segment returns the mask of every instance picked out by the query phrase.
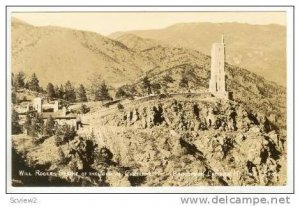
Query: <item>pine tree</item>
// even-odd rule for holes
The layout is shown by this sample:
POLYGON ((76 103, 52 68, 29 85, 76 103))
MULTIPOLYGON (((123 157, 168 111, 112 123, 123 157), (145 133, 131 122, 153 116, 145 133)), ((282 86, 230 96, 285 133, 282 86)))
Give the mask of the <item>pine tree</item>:
POLYGON ((70 127, 72 126, 65 124, 58 126, 55 131, 55 135, 57 136, 57 145, 61 145, 70 141, 73 140, 76 135, 76 131, 74 126, 70 127))
POLYGON ((23 125, 27 132, 27 135, 31 135, 32 123, 31 119, 32 119, 30 115, 27 113, 26 116, 24 125, 23 125))
POLYGON ((98 96, 95 97, 97 97, 96 100, 100 101, 109 100, 112 98, 110 97, 108 87, 104 81, 103 81, 101 85, 100 86, 98 93, 98 96))
POLYGON ((21 132, 21 127, 19 123, 19 116, 17 112, 13 109, 12 112, 12 120, 11 118, 12 126, 12 134, 17 134, 21 132))
POLYGON ((29 89, 29 81, 26 81, 24 87, 25 89, 29 89))
POLYGON ((58 155, 59 159, 58 157, 58 163, 63 165, 67 164, 68 160, 66 157, 66 156, 63 151, 61 147, 59 147, 58 151, 58 155))
POLYGON ((90 82, 90 90, 93 96, 95 101, 99 101, 100 100, 100 96, 99 89, 101 87, 102 81, 103 83, 102 76, 100 74, 94 73, 96 74, 93 74, 89 80, 90 82))
POLYGON ((44 134, 47 135, 51 136, 54 135, 55 129, 55 121, 53 117, 51 116, 47 119, 44 129, 44 134))
POLYGON ((38 136, 36 135, 41 134, 43 133, 44 123, 43 119, 38 115, 35 115, 33 119, 32 120, 32 126, 31 128, 32 136, 38 136))
POLYGON ((60 98, 59 95, 59 87, 56 85, 54 88, 55 98, 59 99, 60 98))
POLYGON ((76 101, 76 97, 75 90, 70 81, 67 81, 65 85, 65 91, 64 98, 65 100, 70 102, 74 102, 76 101))
POLYGON ((120 89, 119 87, 115 95, 115 96, 117 99, 126 97, 127 95, 123 88, 120 87, 120 89))
POLYGON ((26 130, 27 130, 27 134, 31 136, 36 136, 43 133, 43 128, 44 122, 42 118, 38 115, 33 115, 27 114, 26 117, 24 125, 23 125, 26 130))
POLYGON ((47 95, 49 99, 52 99, 56 97, 56 96, 53 84, 52 83, 48 83, 47 88, 47 95))
POLYGON ((33 73, 33 74, 30 81, 28 87, 29 85, 29 89, 32 91, 38 91, 36 92, 40 91, 39 81, 35 73, 33 73))
POLYGON ((64 96, 65 92, 62 84, 59 89, 59 93, 58 91, 57 95, 59 99, 64 99, 64 96))
POLYGON ((12 91, 11 96, 11 101, 14 105, 15 104, 19 103, 19 100, 17 96, 16 88, 15 87, 12 91))
POLYGON ((25 84, 25 74, 22 72, 18 72, 14 77, 13 84, 16 89, 23 88, 24 88, 25 84))
POLYGON ((78 97, 80 102, 86 102, 87 100, 86 92, 84 87, 81 83, 78 91, 78 97))
POLYGON ((99 155, 100 153, 99 157, 100 161, 107 164, 111 164, 112 162, 113 154, 108 148, 104 147, 103 146, 100 150, 99 155))
POLYGON ((82 171, 90 171, 92 170, 92 166, 94 162, 96 155, 95 156, 95 151, 98 146, 94 140, 92 139, 85 139, 81 137, 79 137, 79 141, 74 145, 70 152, 72 154, 77 154, 82 164, 82 171))
POLYGON ((150 95, 152 93, 150 80, 149 80, 147 76, 145 77, 144 77, 142 81, 143 89, 146 90, 148 95, 150 95))

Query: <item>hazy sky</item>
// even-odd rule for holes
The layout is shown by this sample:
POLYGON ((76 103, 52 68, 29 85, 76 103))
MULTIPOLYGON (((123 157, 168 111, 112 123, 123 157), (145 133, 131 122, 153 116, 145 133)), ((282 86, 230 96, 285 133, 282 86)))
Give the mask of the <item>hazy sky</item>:
POLYGON ((14 13, 11 15, 36 26, 45 26, 50 25, 59 26, 83 30, 95 31, 104 35, 119 31, 150 29, 160 29, 177 23, 192 22, 212 22, 216 23, 229 22, 234 22, 254 24, 275 24, 286 25, 286 16, 285 12, 116 12, 95 12, 87 13, 85 12, 81 13, 78 12, 74 13, 14 13))

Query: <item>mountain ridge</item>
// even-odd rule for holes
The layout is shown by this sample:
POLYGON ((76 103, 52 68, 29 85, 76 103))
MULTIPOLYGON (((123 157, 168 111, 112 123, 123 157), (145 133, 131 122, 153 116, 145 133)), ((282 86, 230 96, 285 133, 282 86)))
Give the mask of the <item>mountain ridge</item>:
POLYGON ((249 70, 281 85, 286 85, 286 31, 284 26, 274 24, 266 25, 256 25, 237 23, 179 23, 162 29, 144 30, 136 30, 124 32, 111 33, 108 37, 117 38, 127 33, 133 34, 145 38, 150 38, 175 47, 183 47, 200 51, 200 52, 209 56, 212 43, 220 41, 221 35, 225 34, 225 41, 227 48, 227 61, 232 64, 245 68, 249 70))

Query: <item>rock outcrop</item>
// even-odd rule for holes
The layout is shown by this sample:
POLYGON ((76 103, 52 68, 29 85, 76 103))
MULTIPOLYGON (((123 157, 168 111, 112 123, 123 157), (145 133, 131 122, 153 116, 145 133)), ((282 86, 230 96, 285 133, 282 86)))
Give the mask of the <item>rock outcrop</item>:
POLYGON ((105 125, 117 128, 128 128, 117 134, 118 141, 113 143, 107 136, 107 143, 113 152, 119 152, 122 164, 136 168, 144 173, 149 173, 142 185, 152 186, 165 185, 274 185, 285 184, 283 171, 286 166, 283 160, 286 156, 285 147, 285 137, 280 136, 276 126, 271 123, 267 117, 260 113, 248 110, 238 103, 234 102, 219 102, 214 100, 200 101, 183 99, 185 100, 164 100, 163 104, 158 101, 149 102, 145 105, 141 104, 139 107, 132 105, 123 111, 109 115, 104 118, 105 125))

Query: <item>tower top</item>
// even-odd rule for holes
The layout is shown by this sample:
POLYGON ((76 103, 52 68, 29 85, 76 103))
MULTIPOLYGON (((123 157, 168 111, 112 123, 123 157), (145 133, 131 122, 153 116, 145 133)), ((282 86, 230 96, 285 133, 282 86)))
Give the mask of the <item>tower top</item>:
POLYGON ((222 36, 221 43, 224 44, 224 34, 222 34, 222 36))

